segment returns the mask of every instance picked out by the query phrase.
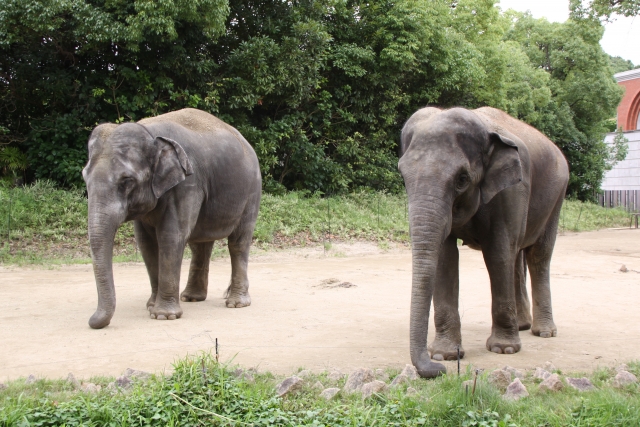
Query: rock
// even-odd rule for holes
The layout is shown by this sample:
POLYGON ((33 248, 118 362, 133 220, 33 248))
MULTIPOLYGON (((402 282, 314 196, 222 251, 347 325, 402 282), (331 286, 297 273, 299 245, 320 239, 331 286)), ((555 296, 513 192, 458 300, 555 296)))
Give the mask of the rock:
POLYGON ((619 270, 621 272, 625 273, 629 271, 625 265, 623 264, 622 264, 619 270))
POLYGON ((7 389, 9 387, 5 384, 3 383, 0 383, 0 391, 7 389))
POLYGON ((627 371, 619 371, 614 378, 613 382, 613 386, 619 388, 631 384, 635 383, 638 381, 635 375, 627 371))
POLYGON ((376 379, 386 382, 390 381, 389 380, 389 376, 387 372, 385 370, 381 369, 376 369, 375 371, 375 375, 376 379))
POLYGON ((390 385, 391 388, 397 387, 399 385, 403 383, 408 381, 409 379, 407 376, 407 375, 401 373, 394 378, 390 385))
POLYGON ((413 396, 418 394, 417 390, 416 389, 412 387, 408 387, 406 391, 406 395, 409 396, 413 396))
POLYGON ((402 370, 401 374, 403 374, 407 376, 409 380, 414 380, 419 378, 418 372, 417 372, 416 368, 412 365, 406 364, 404 369, 402 370))
POLYGON ((566 380, 569 385, 576 389, 580 391, 587 391, 595 389, 594 385, 591 383, 589 379, 585 377, 579 378, 573 378, 567 377, 566 380))
POLYGON ((322 390, 324 390, 324 386, 323 385, 320 381, 317 381, 313 384, 312 388, 322 390))
POLYGON ((553 364, 552 362, 548 361, 543 365, 543 369, 551 373, 552 372, 557 370, 557 369, 553 364))
POLYGON ((115 392, 119 391, 119 389, 116 385, 115 382, 109 382, 105 389, 106 390, 110 392, 115 392))
POLYGON ((519 378, 516 377, 514 381, 509 384, 503 397, 504 399, 511 400, 518 400, 521 398, 529 396, 529 394, 526 388, 522 383, 519 378))
POLYGON ((337 381, 341 380, 344 376, 340 371, 335 370, 328 374, 327 378, 332 381, 337 381))
POLYGON ((526 375, 524 371, 508 366, 506 366, 501 369, 510 373, 511 373, 512 377, 514 378, 518 378, 522 381, 524 379, 526 375))
POLYGON ((363 384, 370 382, 374 380, 374 375, 372 369, 360 368, 351 373, 348 378, 344 386, 344 391, 349 392, 353 392, 357 390, 360 390, 363 384))
POLYGON ((616 373, 617 372, 624 371, 628 371, 629 369, 627 364, 622 364, 615 368, 616 373))
POLYGON ((123 376, 124 376, 131 379, 135 379, 146 380, 150 378, 151 374, 147 372, 133 369, 131 368, 127 368, 124 373, 123 376))
POLYGON ((133 381, 132 379, 124 375, 119 377, 114 381, 114 385, 120 388, 127 389, 129 389, 132 385, 133 381))
POLYGON ((31 374, 26 378, 25 383, 26 384, 32 384, 36 382, 37 381, 36 377, 32 374, 31 374))
POLYGON ((507 371, 501 369, 497 369, 489 374, 489 382, 501 389, 507 388, 511 382, 511 373, 507 371))
POLYGON ((295 375, 298 376, 298 377, 303 379, 305 378, 312 374, 312 372, 308 370, 303 370, 299 372, 295 375))
POLYGON ((539 386, 540 390, 559 391, 564 388, 564 385, 558 374, 550 374, 539 386))
POLYGON ((234 375, 237 379, 242 380, 248 383, 252 383, 256 380, 254 380, 253 372, 255 372, 255 370, 246 370, 246 371, 240 368, 239 368, 232 372, 233 377, 234 375))
POLYGON ((320 397, 325 398, 323 399, 329 400, 333 398, 340 390, 339 388, 327 388, 320 393, 320 397))
POLYGON ((361 389, 363 399, 369 398, 372 394, 380 392, 387 388, 386 383, 378 380, 374 380, 363 385, 361 389))
POLYGON ((69 373, 66 379, 66 381, 72 385, 75 389, 79 388, 80 384, 73 374, 74 373, 69 373))
POLYGON ((538 367, 535 371, 533 377, 534 375, 534 378, 545 380, 546 379, 551 375, 551 373, 543 369, 538 367))
POLYGON ((302 388, 303 380, 295 375, 286 379, 276 386, 276 390, 278 397, 281 397, 291 393, 299 390, 302 388))
POLYGON ((101 386, 93 383, 88 383, 82 382, 79 389, 86 393, 96 393, 100 391, 101 390, 101 386))

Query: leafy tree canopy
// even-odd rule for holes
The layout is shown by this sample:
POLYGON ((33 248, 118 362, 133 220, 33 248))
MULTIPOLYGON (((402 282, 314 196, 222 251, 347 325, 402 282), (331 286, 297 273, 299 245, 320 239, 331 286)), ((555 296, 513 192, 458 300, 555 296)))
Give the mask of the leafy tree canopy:
POLYGON ((563 149, 572 167, 570 193, 585 198, 593 196, 612 157, 601 140, 622 94, 612 77, 612 62, 599 46, 603 28, 597 19, 577 17, 559 25, 511 11, 500 13, 492 0, 376 0, 365 2, 346 0, 295 1, 265 0, 200 0, 126 1, 118 0, 66 0, 46 1, 8 0, 0 4, 0 143, 26 152, 28 176, 52 178, 66 185, 82 185, 80 171, 86 159, 86 141, 91 128, 102 121, 123 122, 189 106, 209 111, 237 127, 253 145, 260 159, 266 191, 281 192, 290 189, 336 193, 364 187, 398 192, 403 186, 397 170, 397 145, 402 124, 417 109, 427 104, 474 107, 488 105, 500 108, 542 130, 563 149))

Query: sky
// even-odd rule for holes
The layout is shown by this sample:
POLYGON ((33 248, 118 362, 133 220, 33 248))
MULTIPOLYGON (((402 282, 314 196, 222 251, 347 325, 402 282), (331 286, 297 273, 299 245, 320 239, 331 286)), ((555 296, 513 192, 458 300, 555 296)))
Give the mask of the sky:
MULTIPOLYGON (((625 59, 630 60, 636 65, 640 65, 640 16, 635 17, 616 17, 614 22, 605 24, 605 32, 603 38, 600 43, 604 51, 613 56, 619 56, 625 59)), ((535 18, 545 18, 551 22, 563 22, 568 19, 569 11, 569 0, 500 0, 498 6, 503 10, 512 9, 523 12, 529 10, 535 18)))

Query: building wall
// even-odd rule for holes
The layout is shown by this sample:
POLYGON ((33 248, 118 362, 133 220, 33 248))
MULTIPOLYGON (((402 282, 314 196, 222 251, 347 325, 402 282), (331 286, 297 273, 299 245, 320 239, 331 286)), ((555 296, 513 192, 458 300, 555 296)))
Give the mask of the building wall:
MULTIPOLYGON (((636 190, 640 189, 640 130, 625 132, 624 135, 628 141, 628 154, 624 160, 616 164, 612 170, 606 172, 602 185, 602 189, 606 191, 615 190, 636 190)), ((611 143, 616 133, 608 133, 605 139, 605 143, 611 143)))
POLYGON ((625 93, 621 102, 618 107, 617 113, 618 117, 618 126, 623 128, 623 131, 630 131, 638 129, 638 122, 640 110, 640 68, 616 74, 614 75, 619 84, 625 88, 625 93))

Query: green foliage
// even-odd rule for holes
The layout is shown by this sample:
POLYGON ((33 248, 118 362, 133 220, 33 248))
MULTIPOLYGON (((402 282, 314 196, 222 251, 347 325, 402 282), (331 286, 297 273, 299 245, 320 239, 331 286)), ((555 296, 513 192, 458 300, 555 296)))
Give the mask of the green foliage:
POLYGON ((640 14, 640 0, 570 0, 570 8, 572 15, 577 16, 582 18, 587 17, 594 19, 613 20, 615 15, 624 16, 636 16, 640 14))
POLYGON ((80 171, 86 159, 85 145, 89 132, 97 123, 130 121, 189 106, 210 111, 238 128, 253 145, 261 163, 265 191, 278 195, 290 190, 339 194, 365 188, 399 193, 403 186, 397 170, 397 145, 402 124, 415 110, 427 104, 474 107, 488 105, 500 108, 540 129, 561 146, 571 165, 570 194, 585 200, 598 188, 604 171, 612 160, 602 138, 622 94, 612 77, 611 62, 599 46, 603 28, 597 19, 574 13, 574 19, 558 25, 513 12, 500 13, 493 0, 405 0, 284 2, 280 1, 170 0, 161 2, 109 0, 65 0, 55 1, 9 0, 0 4, 0 143, 9 143, 28 155, 28 178, 52 179, 68 187, 83 186, 80 171))
MULTIPOLYGON (((499 390, 488 382, 485 373, 478 378, 478 385, 473 395, 462 388, 462 381, 472 378, 471 369, 459 376, 448 375, 431 380, 414 380, 364 400, 359 393, 340 393, 329 402, 319 396, 319 391, 311 386, 316 381, 341 388, 344 380, 333 382, 323 373, 310 375, 299 392, 280 398, 275 397, 274 385, 280 380, 269 373, 255 373, 253 383, 234 376, 231 367, 216 363, 213 357, 205 353, 176 361, 171 377, 157 376, 144 382, 136 381, 129 392, 104 391, 111 378, 94 378, 90 381, 102 386, 103 391, 93 394, 75 391, 68 382, 61 380, 40 380, 28 386, 22 379, 8 383, 8 387, 0 392, 0 426, 112 425, 125 426, 167 426, 226 425, 283 426, 434 426, 443 427, 474 426, 516 427, 559 426, 636 426, 640 415, 638 385, 632 385, 624 389, 613 389, 610 384, 615 373, 613 369, 601 370, 590 376, 597 389, 585 394, 567 387, 558 393, 538 390, 531 376, 523 381, 530 391, 530 396, 515 402, 506 401, 499 390), (409 385, 418 391, 413 395, 407 395, 409 385)), ((388 370, 393 377, 398 371, 388 370)))
POLYGON ((618 73, 631 70, 636 68, 632 61, 623 58, 618 56, 609 56, 611 68, 614 73, 618 73))

